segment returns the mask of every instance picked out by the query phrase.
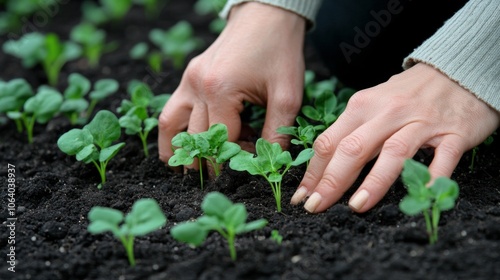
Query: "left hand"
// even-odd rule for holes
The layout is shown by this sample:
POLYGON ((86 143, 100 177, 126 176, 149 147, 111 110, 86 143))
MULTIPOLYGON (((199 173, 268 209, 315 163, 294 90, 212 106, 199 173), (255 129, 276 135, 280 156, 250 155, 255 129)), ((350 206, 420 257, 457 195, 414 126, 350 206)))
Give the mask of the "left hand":
POLYGON ((315 213, 324 211, 338 201, 351 186, 367 163, 378 156, 374 165, 349 202, 350 208, 356 212, 365 212, 378 203, 401 173, 404 160, 413 157, 420 148, 432 146, 435 150, 434 157, 429 167, 432 178, 451 175, 464 152, 478 145, 498 127, 500 122, 500 113, 436 69, 423 63, 419 63, 411 68, 392 77, 386 82, 371 88, 360 91, 351 97, 343 114, 314 143, 315 154, 310 163, 304 177, 291 201, 292 204, 297 204, 309 197, 303 206, 308 212, 315 213))

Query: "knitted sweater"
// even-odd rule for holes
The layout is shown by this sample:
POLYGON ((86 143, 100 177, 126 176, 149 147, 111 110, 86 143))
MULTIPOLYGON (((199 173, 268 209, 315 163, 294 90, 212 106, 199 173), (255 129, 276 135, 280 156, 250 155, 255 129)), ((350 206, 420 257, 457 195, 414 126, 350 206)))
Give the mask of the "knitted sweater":
MULTIPOLYGON (((403 69, 407 69, 420 62, 431 65, 440 71, 498 111, 500 111, 500 3, 496 0, 471 0, 452 17, 432 36, 405 58, 403 62, 403 69)), ((321 0, 254 0, 259 2, 280 7, 298 14, 307 19, 311 25, 314 24, 314 18, 321 4, 321 0)), ((229 0, 219 16, 226 19, 232 6, 245 2, 250 2, 250 0, 229 0)))

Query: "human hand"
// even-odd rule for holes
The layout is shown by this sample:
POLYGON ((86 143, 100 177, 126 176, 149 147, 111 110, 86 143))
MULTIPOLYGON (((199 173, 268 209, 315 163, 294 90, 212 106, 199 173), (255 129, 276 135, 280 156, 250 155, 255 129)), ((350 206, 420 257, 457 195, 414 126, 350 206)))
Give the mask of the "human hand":
MULTIPOLYGON (((245 101, 262 106, 267 106, 266 118, 261 136, 270 142, 278 142, 285 148, 288 140, 285 136, 276 132, 277 127, 293 125, 294 121, 302 102, 304 66, 303 47, 305 28, 305 19, 291 12, 268 5, 254 2, 241 4, 232 8, 227 25, 214 43, 204 52, 190 62, 179 85, 165 106, 159 118, 159 155, 161 160, 165 162, 173 155, 171 140, 176 134, 187 129, 187 133, 197 133, 205 131, 214 123, 223 123, 228 127, 229 141, 234 142, 238 140, 242 125, 240 115, 244 108, 245 101)), ((190 168, 196 168, 195 162, 190 168)))
POLYGON ((419 148, 431 147, 435 148, 434 157, 429 167, 432 178, 451 175, 464 152, 478 145, 498 127, 500 122, 500 113, 492 108, 433 67, 421 62, 409 69, 392 77, 386 82, 371 88, 360 91, 352 96, 343 114, 314 143, 315 154, 310 163, 302 181, 291 200, 291 204, 298 204, 309 196, 303 208, 312 213, 322 212, 339 200, 359 175, 366 163, 378 156, 374 165, 358 189, 350 199, 349 206, 355 212, 364 212, 370 209, 381 200, 401 172, 404 160, 413 157, 419 148))

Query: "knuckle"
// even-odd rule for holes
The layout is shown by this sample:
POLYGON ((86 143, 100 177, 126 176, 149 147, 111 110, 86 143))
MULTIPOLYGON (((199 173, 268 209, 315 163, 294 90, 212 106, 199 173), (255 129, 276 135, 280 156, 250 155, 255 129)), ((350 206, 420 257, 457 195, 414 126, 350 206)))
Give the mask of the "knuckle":
POLYGON ((369 105, 366 98, 367 92, 366 90, 362 90, 357 92, 352 96, 350 97, 347 103, 345 111, 347 112, 354 111, 364 110, 364 108, 368 105, 369 105))
POLYGON ((223 87, 224 78, 224 75, 220 75, 219 73, 215 72, 203 76, 200 81, 202 90, 207 96, 214 96, 218 95, 223 87))
POLYGON ((331 192, 335 192, 336 193, 340 191, 343 193, 344 191, 339 188, 340 186, 338 181, 333 174, 329 173, 325 173, 324 175, 323 173, 323 178, 321 179, 320 184, 322 188, 327 189, 331 192))
POLYGON ((463 152, 459 147, 459 146, 451 144, 443 144, 438 147, 439 148, 439 152, 445 157, 453 161, 460 158, 462 156, 463 152))
POLYGON ((330 138, 324 133, 320 135, 319 135, 317 139, 314 142, 313 147, 315 152, 315 156, 317 156, 320 158, 326 158, 332 155, 333 153, 333 144, 330 138))
POLYGON ((352 134, 341 140, 338 146, 338 150, 342 153, 350 157, 360 157, 363 153, 364 151, 364 147, 362 139, 358 136, 352 134))
POLYGON ((408 143, 398 138, 391 138, 387 140, 386 140, 383 146, 382 151, 384 153, 393 157, 399 158, 406 157, 409 155, 410 151, 410 147, 408 143))

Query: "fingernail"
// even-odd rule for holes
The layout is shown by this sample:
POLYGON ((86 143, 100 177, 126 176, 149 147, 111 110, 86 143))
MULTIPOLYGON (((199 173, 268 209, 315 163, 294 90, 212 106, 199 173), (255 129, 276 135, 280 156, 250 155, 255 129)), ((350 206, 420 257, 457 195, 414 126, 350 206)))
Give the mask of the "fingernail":
POLYGON ((292 197, 291 200, 291 204, 296 205, 303 201, 307 195, 308 191, 306 187, 302 186, 300 188, 296 190, 296 191, 292 197))
POLYGON ((314 213, 317 207, 318 207, 322 200, 322 196, 319 193, 315 192, 308 198, 304 206, 304 207, 308 212, 313 213, 314 213))
POLYGON ((353 209, 358 211, 364 206, 367 201, 369 197, 369 193, 365 190, 364 189, 360 191, 350 199, 349 204, 349 206, 353 209))

